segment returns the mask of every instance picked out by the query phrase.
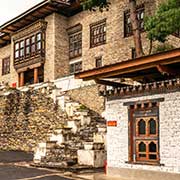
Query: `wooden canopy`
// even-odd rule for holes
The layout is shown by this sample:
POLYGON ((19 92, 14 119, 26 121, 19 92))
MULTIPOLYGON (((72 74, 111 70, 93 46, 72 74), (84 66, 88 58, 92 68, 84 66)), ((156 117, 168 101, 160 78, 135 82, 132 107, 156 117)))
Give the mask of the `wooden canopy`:
POLYGON ((89 70, 85 71, 75 74, 75 77, 79 79, 88 80, 96 80, 97 83, 102 84, 114 86, 123 86, 123 84, 121 83, 114 82, 108 79, 128 78, 139 83, 148 83, 152 82, 159 81, 176 77, 180 75, 180 48, 176 49, 160 53, 142 57, 130 60, 124 61, 114 64, 107 65, 102 67, 89 70))
POLYGON ((10 43, 11 37, 10 37, 12 33, 34 22, 39 19, 43 18, 52 13, 55 12, 59 13, 66 16, 70 16, 81 10, 80 4, 76 1, 75 0, 70 3, 69 2, 68 0, 45 0, 40 3, 21 14, 13 19, 0 26, 0 47, 1 47, 9 43, 10 43))

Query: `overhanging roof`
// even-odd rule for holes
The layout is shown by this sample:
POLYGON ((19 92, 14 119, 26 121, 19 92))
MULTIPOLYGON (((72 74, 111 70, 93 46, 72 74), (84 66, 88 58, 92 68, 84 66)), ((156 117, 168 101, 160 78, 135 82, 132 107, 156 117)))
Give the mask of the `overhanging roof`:
POLYGON ((40 3, 29 9, 23 13, 11 20, 0 26, 0 47, 1 47, 9 43, 11 38, 11 36, 10 38, 11 33, 15 32, 20 29, 34 22, 39 19, 43 18, 52 13, 55 12, 59 13, 66 16, 70 16, 79 11, 80 10, 81 10, 80 6, 76 1, 72 1, 70 4, 68 0, 45 0, 40 3))
POLYGON ((141 74, 142 78, 144 78, 144 74, 147 74, 148 77, 154 73, 155 76, 159 76, 163 74, 163 73, 176 74, 180 74, 180 48, 179 48, 177 49, 176 49, 160 53, 142 57, 113 64, 107 65, 102 67, 89 70, 85 71, 75 74, 75 78, 86 80, 92 80, 92 79, 96 80, 106 78, 122 77, 130 78, 134 78, 136 79, 141 74))

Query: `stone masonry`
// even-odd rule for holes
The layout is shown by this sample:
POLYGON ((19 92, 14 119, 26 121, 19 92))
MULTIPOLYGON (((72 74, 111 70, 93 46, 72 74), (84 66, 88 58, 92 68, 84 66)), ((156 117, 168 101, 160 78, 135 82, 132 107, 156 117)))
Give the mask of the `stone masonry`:
POLYGON ((14 89, 7 89, 1 90, 0 103, 0 149, 9 150, 7 149, 16 150, 33 151, 34 148, 39 141, 46 139, 49 132, 53 132, 53 130, 63 124, 66 119, 66 115, 59 109, 57 105, 50 96, 52 92, 52 87, 48 86, 50 87, 46 87, 39 89, 34 90, 31 88, 27 88, 23 91, 18 90, 14 89))

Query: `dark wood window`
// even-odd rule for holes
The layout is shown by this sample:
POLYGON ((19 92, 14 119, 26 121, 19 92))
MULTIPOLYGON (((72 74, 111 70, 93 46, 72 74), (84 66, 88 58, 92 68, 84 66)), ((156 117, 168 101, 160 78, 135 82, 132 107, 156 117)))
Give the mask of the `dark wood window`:
POLYGON ((24 57, 24 41, 20 41, 20 50, 19 48, 20 52, 20 58, 24 57))
POLYGON ((80 62, 82 61, 70 64, 70 74, 72 74, 82 71, 82 62, 80 62))
POLYGON ((2 75, 6 75, 6 74, 10 73, 10 57, 8 57, 3 59, 2 60, 2 75))
POLYGON ((95 63, 96 67, 102 67, 102 57, 99 57, 95 59, 96 62, 95 63))
POLYGON ((159 119, 158 115, 159 110, 158 103, 154 102, 156 103, 144 103, 136 105, 129 107, 130 118, 129 129, 130 135, 129 133, 130 148, 129 146, 130 154, 129 152, 130 157, 129 158, 131 162, 138 163, 156 164, 159 163, 159 119))
POLYGON ((16 65, 24 62, 23 59, 26 59, 30 57, 35 56, 42 53, 43 52, 44 54, 45 42, 45 37, 44 33, 40 32, 37 32, 37 33, 25 38, 26 39, 22 39, 19 41, 15 42, 14 49, 14 64, 16 65))
POLYGON ((19 57, 19 42, 15 43, 15 59, 18 59, 19 57))
POLYGON ((42 47, 42 33, 38 33, 36 36, 36 45, 37 51, 40 51, 42 47))
MULTIPOLYGON (((132 27, 130 17, 130 10, 128 10, 124 12, 124 37, 127 37, 133 35, 132 27)), ((142 6, 137 7, 136 14, 137 12, 137 17, 140 31, 143 32, 144 30, 144 11, 145 13, 144 9, 144 5, 140 5, 142 6)))
POLYGON ((134 59, 136 58, 136 52, 135 48, 131 48, 131 58, 134 59))
POLYGON ((30 38, 27 38, 25 41, 25 53, 26 57, 30 55, 30 38))
POLYGON ((70 59, 81 56, 82 54, 82 32, 80 31, 81 32, 76 32, 72 34, 69 35, 69 55, 70 59))
POLYGON ((101 45, 106 43, 106 19, 103 20, 98 22, 90 25, 90 46, 91 48, 94 47, 101 45))
POLYGON ((33 55, 35 53, 36 49, 36 45, 35 41, 36 43, 35 36, 35 35, 31 37, 31 55, 33 55))

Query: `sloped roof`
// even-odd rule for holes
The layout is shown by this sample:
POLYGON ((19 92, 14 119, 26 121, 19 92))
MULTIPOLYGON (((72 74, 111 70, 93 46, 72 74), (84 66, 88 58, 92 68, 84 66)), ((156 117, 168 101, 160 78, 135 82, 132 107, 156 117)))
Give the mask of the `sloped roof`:
POLYGON ((43 18, 54 12, 60 13, 61 14, 65 16, 70 16, 81 10, 80 5, 77 1, 62 0, 45 0, 40 3, 36 5, 24 12, 18 16, 14 18, 0 26, 0 47, 1 47, 9 43, 10 43, 11 37, 10 38, 11 33, 15 32, 20 29, 34 22, 39 19, 43 18))

